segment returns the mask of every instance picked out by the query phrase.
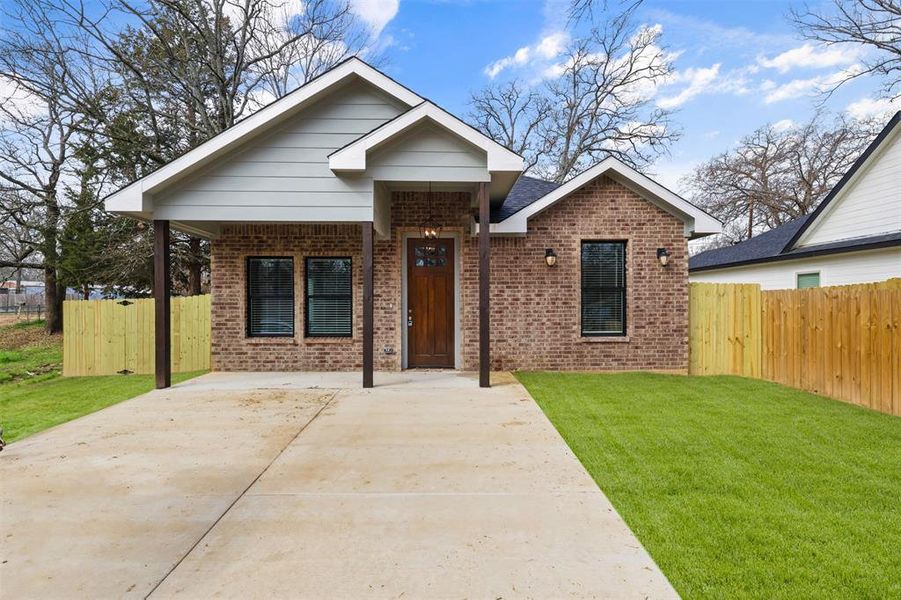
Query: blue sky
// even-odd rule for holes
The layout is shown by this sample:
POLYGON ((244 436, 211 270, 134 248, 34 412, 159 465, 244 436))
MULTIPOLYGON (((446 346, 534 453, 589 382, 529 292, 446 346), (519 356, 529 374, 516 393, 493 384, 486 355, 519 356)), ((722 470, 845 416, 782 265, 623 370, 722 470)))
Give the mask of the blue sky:
MULTIPOLYGON (((677 110, 674 119, 683 132, 681 140, 650 170, 665 184, 678 189, 678 179, 699 162, 727 149, 745 134, 768 122, 784 125, 804 121, 814 113, 821 98, 813 93, 816 85, 857 64, 863 56, 849 49, 840 50, 818 47, 801 39, 786 17, 792 2, 772 0, 733 1, 681 0, 646 0, 637 13, 639 23, 662 27, 662 44, 676 56, 673 82, 657 90, 654 101, 677 110)), ((554 52, 567 35, 566 0, 351 0, 357 11, 379 31, 388 61, 384 69, 401 82, 458 115, 466 117, 470 93, 490 82, 490 67, 508 57, 496 79, 514 76, 533 78, 554 61, 554 52)), ((886 102, 876 102, 878 82, 862 79, 840 89, 825 104, 833 112, 848 111, 856 115, 883 113, 889 108, 886 102)))

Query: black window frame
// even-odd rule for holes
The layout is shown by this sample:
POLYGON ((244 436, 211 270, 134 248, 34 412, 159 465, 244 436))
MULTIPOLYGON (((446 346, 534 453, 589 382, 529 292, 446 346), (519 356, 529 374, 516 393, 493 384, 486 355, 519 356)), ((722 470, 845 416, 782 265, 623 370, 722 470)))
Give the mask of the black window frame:
MULTIPOLYGON (((246 336, 250 338, 281 338, 294 337, 296 332, 296 292, 294 262, 294 256, 247 256, 245 263, 245 287, 246 313, 245 317, 246 323, 246 336), (291 329, 290 333, 254 333, 252 330, 252 316, 251 311, 253 294, 251 292, 251 262, 257 260, 286 260, 291 262, 291 286, 290 290, 291 304, 291 329)), ((276 297, 288 297, 286 296, 273 296, 276 297)))
MULTIPOLYGON (((304 336, 307 338, 352 338, 354 330, 353 265, 353 258, 350 256, 306 256, 304 260, 304 336), (309 317, 310 313, 309 308, 310 295, 309 290, 309 275, 310 271, 309 266, 311 260, 347 260, 350 265, 350 291, 348 295, 350 302, 350 332, 346 334, 319 334, 310 332, 309 323, 309 317)), ((313 296, 315 297, 345 298, 345 295, 317 295, 313 296)))
POLYGON ((616 240, 592 239, 590 240, 582 240, 580 246, 579 276, 580 280, 580 303, 579 307, 580 323, 580 337, 628 337, 628 240, 616 240), (622 314, 622 332, 585 332, 584 319, 585 288, 583 274, 583 261, 584 249, 587 244, 617 244, 622 246, 623 268, 623 286, 592 286, 588 289, 609 290, 621 290, 622 314))

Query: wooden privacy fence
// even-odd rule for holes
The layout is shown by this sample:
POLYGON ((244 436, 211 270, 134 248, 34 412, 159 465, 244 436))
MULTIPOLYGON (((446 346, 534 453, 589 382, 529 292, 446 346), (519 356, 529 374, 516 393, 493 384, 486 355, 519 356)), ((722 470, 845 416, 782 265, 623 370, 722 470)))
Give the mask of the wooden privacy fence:
POLYGON ((880 283, 793 290, 761 291, 757 284, 691 284, 690 301, 689 373, 702 375, 729 374, 766 379, 895 415, 901 416, 901 278, 880 283))
MULTIPOLYGON (((64 301, 63 374, 67 376, 106 375, 127 372, 139 374, 153 374, 155 365, 154 350, 154 299, 126 300, 64 301)), ((173 373, 210 369, 210 295, 187 297, 173 297, 171 301, 171 348, 173 373)))

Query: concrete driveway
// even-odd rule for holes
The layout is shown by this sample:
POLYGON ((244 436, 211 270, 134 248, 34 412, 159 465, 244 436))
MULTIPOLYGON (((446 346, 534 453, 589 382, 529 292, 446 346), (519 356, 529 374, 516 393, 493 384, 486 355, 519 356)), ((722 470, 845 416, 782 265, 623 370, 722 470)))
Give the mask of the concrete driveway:
POLYGON ((496 385, 485 391, 470 375, 451 372, 377 373, 375 389, 360 390, 357 374, 211 374, 162 391, 153 392, 10 445, 0 455, 0 597, 140 597, 417 598, 669 598, 677 594, 529 396, 510 375, 495 375, 496 385))

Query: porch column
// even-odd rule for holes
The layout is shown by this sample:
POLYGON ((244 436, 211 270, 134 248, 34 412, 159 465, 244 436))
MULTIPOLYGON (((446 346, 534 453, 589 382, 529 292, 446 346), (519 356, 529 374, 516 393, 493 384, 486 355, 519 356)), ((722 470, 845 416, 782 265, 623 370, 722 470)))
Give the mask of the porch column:
POLYGON ((363 288, 363 388, 373 388, 373 349, 374 325, 373 320, 374 314, 373 277, 373 222, 362 222, 363 288))
POLYGON ((479 214, 479 383, 480 387, 490 387, 490 315, 489 311, 490 273, 490 244, 489 239, 490 231, 490 213, 488 183, 482 182, 478 188, 479 214))
POLYGON ((170 298, 171 292, 170 228, 168 220, 153 220, 154 236, 154 263, 153 267, 154 283, 153 288, 155 304, 155 382, 157 390, 171 386, 170 298))

